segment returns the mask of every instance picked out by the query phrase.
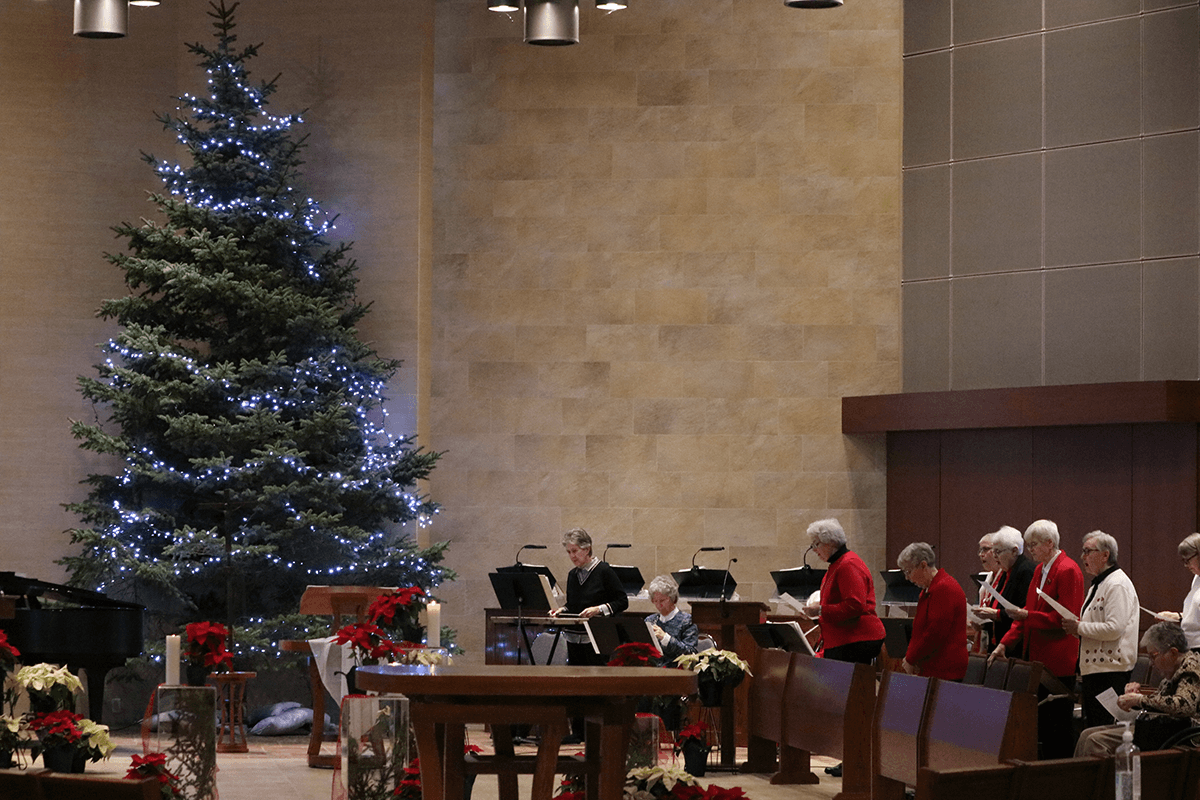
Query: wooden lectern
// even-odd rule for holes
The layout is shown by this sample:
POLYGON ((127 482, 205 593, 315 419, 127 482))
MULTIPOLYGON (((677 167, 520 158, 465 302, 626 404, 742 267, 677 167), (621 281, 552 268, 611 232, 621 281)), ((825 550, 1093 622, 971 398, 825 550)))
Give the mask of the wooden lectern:
MULTIPOLYGON (((737 646, 737 627, 763 623, 769 608, 765 603, 754 601, 690 600, 690 606, 693 620, 702 632, 713 634, 719 648, 736 652, 745 660, 753 661, 753 640, 746 634, 748 641, 740 650, 737 646)), ((725 691, 721 709, 720 754, 720 768, 736 770, 736 733, 735 720, 737 711, 736 692, 725 691)))
MULTIPOLYGON (((379 597, 395 591, 395 587, 361 586, 308 586, 301 597, 299 614, 333 616, 332 629, 335 633, 351 618, 358 622, 366 622, 367 608, 379 597)), ((326 703, 326 693, 308 640, 285 640, 280 642, 280 649, 284 652, 304 653, 308 655, 310 689, 312 698, 313 721, 308 750, 308 766, 331 769, 335 767, 338 760, 337 754, 321 754, 321 747, 324 737, 324 723, 326 703)))

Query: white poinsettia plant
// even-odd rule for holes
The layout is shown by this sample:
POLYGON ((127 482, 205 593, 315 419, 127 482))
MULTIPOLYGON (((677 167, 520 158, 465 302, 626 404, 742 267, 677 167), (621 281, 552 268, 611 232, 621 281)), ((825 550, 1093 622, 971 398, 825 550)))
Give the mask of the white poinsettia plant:
POLYGON ((748 664, 735 653, 727 650, 710 649, 697 653, 681 655, 675 659, 675 663, 682 668, 697 673, 699 678, 721 682, 737 679, 743 675, 752 675, 748 664))
POLYGON ((447 665, 451 664, 452 659, 448 651, 443 648, 433 648, 416 647, 401 650, 394 654, 392 663, 411 665, 421 665, 426 666, 447 665))
POLYGON ((14 679, 17 684, 25 689, 35 710, 46 710, 51 706, 60 709, 70 709, 74 705, 72 694, 82 691, 82 685, 79 679, 65 667, 46 663, 39 663, 23 667, 15 674, 14 679))
POLYGON ((624 800, 655 800, 659 797, 671 793, 677 784, 697 786, 695 778, 681 768, 673 767, 654 766, 636 768, 628 771, 624 788, 624 800))
POLYGON ((85 718, 76 723, 81 735, 80 746, 87 751, 89 759, 94 762, 109 758, 116 748, 109 735, 109 727, 98 723, 90 719, 85 718))

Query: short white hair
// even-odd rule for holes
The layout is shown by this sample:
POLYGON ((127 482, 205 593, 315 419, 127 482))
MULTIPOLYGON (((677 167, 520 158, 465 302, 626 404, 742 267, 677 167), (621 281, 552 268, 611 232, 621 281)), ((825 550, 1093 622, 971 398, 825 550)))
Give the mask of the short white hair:
POLYGON ((990 535, 994 548, 1001 550, 1007 550, 1016 548, 1017 553, 1023 553, 1024 547, 1024 541, 1021 532, 1011 526, 1005 525, 990 535))
POLYGON ((936 556, 932 546, 924 542, 915 542, 906 546, 898 556, 897 563, 901 568, 914 568, 925 562, 929 567, 937 567, 936 556))
POLYGON ((839 547, 847 544, 847 537, 839 521, 835 518, 828 518, 813 522, 808 526, 807 531, 810 541, 828 544, 833 544, 839 547))
POLYGON ((1039 519, 1032 523, 1025 531, 1024 538, 1027 545, 1037 542, 1049 542, 1057 549, 1060 544, 1060 535, 1056 524, 1052 521, 1044 519, 1039 519))
POLYGON ((1114 537, 1100 530, 1095 530, 1090 532, 1083 537, 1083 544, 1085 545, 1090 541, 1095 542, 1097 550, 1108 553, 1107 563, 1111 566, 1116 565, 1118 557, 1118 546, 1114 537))

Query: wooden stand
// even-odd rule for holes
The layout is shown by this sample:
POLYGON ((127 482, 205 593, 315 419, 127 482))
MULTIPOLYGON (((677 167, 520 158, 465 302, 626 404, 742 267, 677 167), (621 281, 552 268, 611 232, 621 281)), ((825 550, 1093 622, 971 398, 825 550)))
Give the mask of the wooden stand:
MULTIPOLYGON (((701 630, 716 629, 716 640, 719 648, 736 652, 736 627, 762 623, 769 608, 765 603, 753 601, 732 601, 692 600, 690 604, 693 620, 701 630)), ((736 691, 724 691, 720 716, 720 759, 718 768, 732 771, 737 769, 736 758, 736 691)), ((749 650, 737 653, 744 659, 751 660, 753 655, 749 650)))
POLYGON ((249 751, 244 722, 245 714, 245 689, 247 681, 257 676, 255 672, 226 672, 210 674, 209 680, 215 684, 217 692, 217 706, 221 717, 218 724, 216 750, 220 753, 244 753, 249 751))

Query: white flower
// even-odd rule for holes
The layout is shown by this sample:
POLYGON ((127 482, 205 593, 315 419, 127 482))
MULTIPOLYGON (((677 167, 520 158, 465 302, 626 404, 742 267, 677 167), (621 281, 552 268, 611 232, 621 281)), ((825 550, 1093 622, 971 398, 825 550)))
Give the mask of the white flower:
POLYGON ((109 726, 99 724, 87 718, 79 720, 78 727, 81 733, 87 740, 88 748, 97 753, 99 758, 108 758, 116 748, 109 735, 109 726))
POLYGON ((42 692, 47 692, 57 685, 65 686, 69 692, 77 692, 82 690, 82 685, 79 679, 64 666, 60 667, 45 663, 41 663, 20 668, 15 676, 16 682, 27 689, 42 692))

